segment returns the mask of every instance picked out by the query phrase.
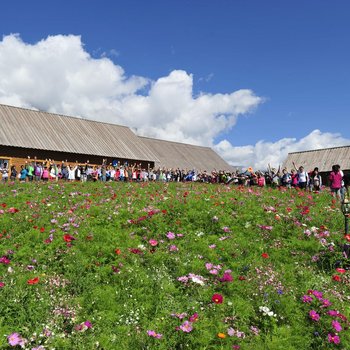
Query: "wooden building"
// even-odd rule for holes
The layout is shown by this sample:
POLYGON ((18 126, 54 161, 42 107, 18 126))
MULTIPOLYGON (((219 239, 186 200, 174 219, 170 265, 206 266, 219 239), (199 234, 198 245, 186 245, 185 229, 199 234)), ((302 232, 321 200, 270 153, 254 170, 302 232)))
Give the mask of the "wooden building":
POLYGON ((224 161, 210 148, 183 144, 139 137, 129 127, 80 118, 61 115, 0 104, 0 166, 6 162, 9 167, 13 165, 19 166, 25 164, 29 157, 41 161, 52 158, 57 163, 64 161, 70 163, 85 163, 88 159, 91 164, 102 164, 103 159, 107 159, 107 164, 123 163, 134 164, 140 164, 143 168, 160 166, 165 167, 211 170, 215 168, 225 170, 230 169, 229 165, 224 161))
POLYGON ((293 168, 293 161, 297 167, 302 166, 308 172, 312 171, 316 167, 318 167, 323 179, 325 184, 327 184, 328 176, 332 170, 332 166, 338 164, 345 173, 350 173, 350 146, 344 146, 340 147, 337 147, 320 149, 289 153, 283 165, 285 167, 289 170, 293 168))

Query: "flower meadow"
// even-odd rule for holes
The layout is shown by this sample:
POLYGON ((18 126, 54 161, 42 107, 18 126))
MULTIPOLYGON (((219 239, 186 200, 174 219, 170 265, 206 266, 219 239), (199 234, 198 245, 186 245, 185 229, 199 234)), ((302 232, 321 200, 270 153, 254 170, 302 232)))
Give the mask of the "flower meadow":
POLYGON ((350 237, 344 234, 344 220, 337 204, 327 192, 313 193, 287 189, 253 188, 219 185, 168 183, 50 183, 42 184, 7 184, 0 188, 0 349, 177 349, 350 349, 350 272, 349 249, 350 237))

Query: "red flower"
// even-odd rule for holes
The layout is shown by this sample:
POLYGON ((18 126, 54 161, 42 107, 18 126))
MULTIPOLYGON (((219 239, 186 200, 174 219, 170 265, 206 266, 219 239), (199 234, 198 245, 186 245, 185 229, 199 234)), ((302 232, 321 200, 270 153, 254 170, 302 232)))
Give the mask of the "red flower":
POLYGON ((119 249, 115 249, 115 253, 118 255, 122 254, 121 253, 121 250, 119 249))
POLYGON ((268 253, 262 253, 261 256, 266 259, 270 257, 269 256, 268 253))
POLYGON ((74 240, 76 239, 71 235, 67 234, 66 233, 63 237, 64 241, 68 243, 69 243, 74 240))
POLYGON ((222 304, 223 302, 223 296, 220 294, 214 294, 212 297, 212 301, 217 304, 222 304))
POLYGON ((337 275, 334 275, 332 278, 334 281, 339 282, 341 281, 341 277, 337 275))
POLYGON ((239 280, 242 281, 246 279, 244 276, 239 276, 239 280))
POLYGON ((39 283, 39 277, 34 277, 36 278, 30 279, 27 281, 27 284, 31 285, 35 285, 35 284, 39 283))
POLYGON ((42 228, 41 226, 40 231, 42 234, 45 230, 45 228, 43 227, 42 228))
POLYGON ((343 237, 346 239, 349 243, 350 241, 350 234, 348 234, 343 237))
POLYGON ((336 268, 336 270, 337 272, 342 274, 346 272, 347 271, 343 268, 336 268))

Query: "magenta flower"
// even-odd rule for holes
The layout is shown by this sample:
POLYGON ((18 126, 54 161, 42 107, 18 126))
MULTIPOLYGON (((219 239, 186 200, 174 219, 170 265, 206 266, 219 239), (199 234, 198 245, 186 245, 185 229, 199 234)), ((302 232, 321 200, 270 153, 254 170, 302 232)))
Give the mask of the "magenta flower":
POLYGON ((89 329, 90 328, 92 328, 92 323, 88 320, 84 322, 85 327, 89 329))
POLYGON ((192 322, 196 322, 197 321, 199 316, 198 313, 194 313, 191 317, 190 315, 189 321, 192 322))
POLYGON ((342 329, 342 327, 338 321, 334 320, 332 321, 332 325, 333 329, 337 332, 340 332, 342 329))
POLYGON ((340 342, 340 337, 338 335, 332 334, 329 333, 328 335, 328 339, 329 343, 339 344, 340 342))
POLYGON ((313 299, 311 296, 305 295, 302 297, 302 301, 305 303, 310 303, 314 300, 313 299))
POLYGON ((6 284, 0 281, 0 288, 3 288, 5 285, 6 284))
POLYGON ((179 327, 183 332, 188 333, 190 333, 192 331, 193 327, 192 328, 192 323, 188 321, 186 321, 179 327))
POLYGON ((19 333, 17 333, 15 332, 8 336, 8 341, 9 345, 13 346, 17 346, 18 345, 22 342, 22 338, 19 333))
POLYGON ((327 299, 323 299, 322 301, 323 305, 320 307, 325 307, 325 308, 330 306, 333 304, 327 299))
POLYGON ((320 300, 321 298, 322 300, 323 294, 323 293, 316 290, 315 289, 312 293, 316 298, 320 300))
POLYGON ((232 274, 228 272, 225 272, 223 275, 223 277, 219 279, 221 283, 222 282, 232 282, 233 280, 232 274))
POLYGON ((5 256, 1 256, 3 257, 0 257, 0 263, 5 264, 3 265, 7 265, 10 264, 10 260, 5 256))
POLYGON ((314 321, 319 321, 320 317, 320 316, 315 310, 311 310, 309 313, 310 318, 314 321))

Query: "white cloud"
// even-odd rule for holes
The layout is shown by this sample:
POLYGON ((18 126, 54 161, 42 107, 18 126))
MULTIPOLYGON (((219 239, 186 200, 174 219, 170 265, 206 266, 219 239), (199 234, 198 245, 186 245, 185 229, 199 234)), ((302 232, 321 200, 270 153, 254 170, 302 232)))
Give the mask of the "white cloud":
POLYGON ((255 145, 251 145, 236 147, 226 140, 219 142, 214 148, 222 157, 232 165, 242 165, 246 167, 251 166, 257 169, 266 169, 268 163, 275 167, 284 162, 289 152, 326 148, 324 147, 333 147, 346 145, 350 145, 350 140, 343 138, 340 134, 334 133, 322 132, 316 129, 306 136, 298 140, 295 138, 284 138, 273 143, 274 142, 258 141, 255 145))
POLYGON ((125 125, 134 128, 140 135, 203 145, 212 146, 215 137, 234 126, 239 115, 251 112, 263 101, 250 90, 240 90, 225 94, 213 94, 203 93, 195 97, 193 93, 193 76, 183 70, 174 70, 169 75, 153 81, 145 77, 135 76, 127 76, 121 66, 114 64, 107 56, 94 58, 85 50, 80 37, 72 35, 66 36, 61 35, 51 36, 34 44, 29 44, 22 41, 19 35, 7 35, 0 42, 0 103, 33 108, 63 114, 78 116, 125 125))
MULTIPOLYGON (((198 97, 193 94, 193 76, 182 70, 175 70, 165 76, 153 81, 146 77, 126 75, 122 67, 116 64, 103 53, 97 58, 92 57, 85 49, 80 37, 72 35, 65 36, 61 35, 51 36, 34 44, 29 44, 22 41, 19 35, 4 36, 0 44, 0 103, 83 117, 126 125, 136 130, 139 135, 214 147, 223 158, 234 165, 243 165, 264 168, 268 162, 274 165, 282 163, 288 152, 349 144, 349 140, 342 138, 339 134, 323 133, 318 130, 301 139, 285 138, 275 142, 260 141, 254 145, 235 147, 225 139, 214 146, 214 139, 224 131, 226 132, 234 126, 239 116, 253 111, 264 100, 247 89, 224 94, 201 93, 198 97)), ((117 51, 111 50, 109 56, 118 57, 117 51)), ((205 80, 209 81, 212 77, 211 73, 205 80)))

